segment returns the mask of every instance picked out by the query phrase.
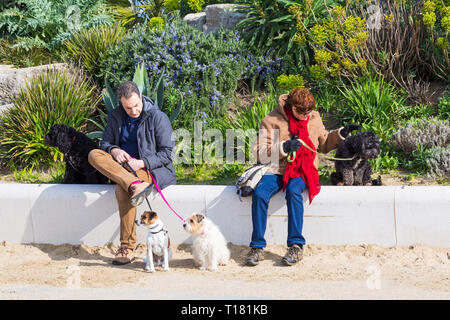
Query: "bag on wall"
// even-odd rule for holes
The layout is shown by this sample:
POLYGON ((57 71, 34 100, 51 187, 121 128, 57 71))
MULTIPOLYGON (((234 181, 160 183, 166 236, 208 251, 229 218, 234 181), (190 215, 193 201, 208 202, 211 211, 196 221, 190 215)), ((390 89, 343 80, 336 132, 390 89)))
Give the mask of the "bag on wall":
POLYGON ((241 197, 245 197, 250 196, 270 166, 270 164, 258 164, 246 170, 239 178, 235 183, 240 200, 242 201, 241 197))

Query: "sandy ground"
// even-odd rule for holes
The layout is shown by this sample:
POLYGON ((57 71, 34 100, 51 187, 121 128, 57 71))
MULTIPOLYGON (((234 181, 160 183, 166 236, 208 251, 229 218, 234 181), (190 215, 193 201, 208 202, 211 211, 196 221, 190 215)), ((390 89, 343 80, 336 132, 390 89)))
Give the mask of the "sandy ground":
POLYGON ((440 248, 422 245, 385 247, 376 245, 350 246, 306 245, 303 260, 295 266, 285 267, 279 262, 285 251, 285 247, 272 245, 266 249, 265 260, 255 267, 243 266, 248 247, 229 244, 231 259, 228 265, 221 267, 217 272, 201 271, 194 267, 189 245, 172 246, 173 254, 169 272, 158 269, 152 274, 145 272, 142 258, 146 247, 140 244, 136 251, 136 261, 126 266, 114 266, 110 263, 118 246, 112 244, 102 247, 32 244, 23 245, 1 242, 0 247, 0 299, 208 299, 378 299, 450 299, 450 248, 440 248))

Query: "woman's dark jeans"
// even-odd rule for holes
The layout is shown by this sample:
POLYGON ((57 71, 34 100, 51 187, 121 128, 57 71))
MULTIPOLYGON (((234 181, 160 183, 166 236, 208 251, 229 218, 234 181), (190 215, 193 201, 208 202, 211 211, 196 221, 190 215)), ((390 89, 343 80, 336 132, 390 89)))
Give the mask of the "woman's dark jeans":
MULTIPOLYGON (((253 229, 250 247, 255 247, 262 248, 266 247, 266 242, 264 236, 267 223, 267 213, 270 200, 275 193, 282 189, 283 183, 281 175, 269 174, 265 174, 262 178, 259 184, 253 192, 252 199, 252 215, 253 229)), ((303 179, 299 177, 290 179, 286 189, 286 194, 285 198, 287 202, 288 216, 288 231, 287 246, 289 247, 295 244, 301 245, 305 245, 305 240, 302 235, 303 217, 303 201, 302 192, 306 187, 303 179)))

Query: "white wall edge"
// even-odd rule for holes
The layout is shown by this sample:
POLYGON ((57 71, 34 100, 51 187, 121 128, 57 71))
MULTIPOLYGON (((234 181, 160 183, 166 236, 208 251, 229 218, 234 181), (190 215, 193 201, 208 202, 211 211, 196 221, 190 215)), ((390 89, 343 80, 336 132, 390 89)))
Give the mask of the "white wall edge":
MULTIPOLYGON (((450 186, 398 186, 350 187, 322 186, 321 191, 310 206, 304 194, 304 216, 303 233, 308 244, 345 245, 377 244, 386 246, 423 244, 446 248, 450 247, 450 186)), ((82 244, 102 246, 109 242, 119 244, 119 217, 114 189, 116 185, 12 184, 0 184, 0 241, 17 243, 82 244)), ((195 212, 203 212, 219 226, 228 241, 238 245, 249 245, 252 230, 251 213, 251 197, 244 198, 240 201, 233 186, 191 185, 174 185, 163 190, 164 195, 174 209, 185 218, 195 212)), ((279 191, 270 202, 266 238, 268 244, 285 244, 287 236, 287 210, 283 192, 279 191)), ((153 209, 158 212, 168 229, 173 244, 190 243, 191 237, 182 229, 182 221, 173 214, 156 192, 149 199, 153 209)), ((143 243, 147 232, 145 228, 138 228, 138 242, 143 243)), ((148 208, 145 201, 138 209, 138 215, 148 208)))

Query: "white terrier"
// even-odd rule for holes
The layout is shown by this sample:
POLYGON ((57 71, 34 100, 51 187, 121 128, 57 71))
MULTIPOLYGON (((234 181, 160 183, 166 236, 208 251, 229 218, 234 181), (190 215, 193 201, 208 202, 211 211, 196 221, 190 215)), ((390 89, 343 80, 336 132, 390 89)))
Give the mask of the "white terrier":
POLYGON ((211 271, 215 271, 218 269, 218 265, 226 265, 230 257, 230 252, 227 246, 225 238, 216 225, 202 214, 200 212, 199 214, 195 214, 188 218, 183 226, 185 230, 193 236, 193 257, 196 265, 202 270, 207 269, 211 271))
POLYGON ((171 259, 172 253, 170 248, 170 239, 168 235, 168 231, 164 228, 164 224, 158 216, 156 212, 152 211, 145 211, 142 215, 140 220, 135 221, 138 226, 146 226, 149 230, 147 238, 147 253, 144 259, 145 265, 145 270, 151 272, 155 272, 155 266, 162 266, 165 272, 169 270, 169 260, 171 259))

